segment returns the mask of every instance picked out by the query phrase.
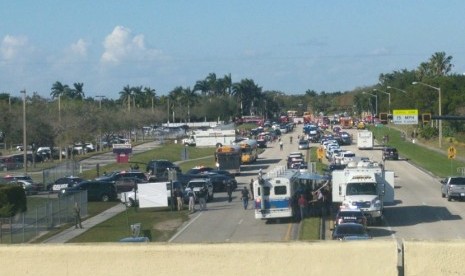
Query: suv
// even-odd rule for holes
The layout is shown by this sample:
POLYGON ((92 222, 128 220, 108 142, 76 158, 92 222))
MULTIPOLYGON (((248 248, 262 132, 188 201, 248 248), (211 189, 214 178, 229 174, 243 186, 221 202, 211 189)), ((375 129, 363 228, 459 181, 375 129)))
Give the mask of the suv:
POLYGON ((186 187, 186 193, 188 189, 189 189, 193 190, 197 197, 198 199, 198 194, 201 189, 203 188, 207 188, 207 195, 206 200, 207 202, 213 199, 214 196, 213 185, 210 179, 208 178, 197 178, 189 181, 186 187))
POLYGON ((357 223, 363 225, 366 229, 367 225, 367 220, 364 214, 358 209, 341 209, 337 214, 335 220, 335 226, 336 226, 343 223, 357 223))
POLYGON ((179 172, 181 172, 181 169, 176 165, 170 161, 166 160, 152 160, 150 161, 149 161, 146 168, 146 172, 149 173, 154 176, 158 180, 168 180, 168 174, 167 169, 174 169, 179 172))
POLYGON ((108 175, 103 176, 95 179, 95 181, 110 182, 116 186, 118 192, 121 192, 130 190, 138 183, 147 181, 147 177, 146 177, 145 173, 138 171, 119 171, 121 172, 116 171, 108 175), (134 179, 134 181, 129 182, 128 179, 134 179), (129 185, 130 187, 127 186, 129 185))
POLYGON ((111 182, 93 181, 85 181, 78 184, 72 187, 60 190, 59 197, 69 196, 75 193, 82 191, 87 191, 88 201, 101 201, 105 202, 117 200, 117 194, 115 185, 111 182))
POLYGON ((85 180, 83 179, 78 177, 72 176, 66 176, 68 177, 63 177, 56 180, 53 184, 49 184, 47 187, 47 190, 54 192, 58 192, 62 189, 68 188, 73 186, 85 180))
POLYGON ((450 201, 454 198, 456 198, 460 199, 465 198, 465 177, 459 176, 455 176, 457 177, 449 177, 441 181, 442 186, 441 187, 441 194, 443 198, 446 197, 448 201, 450 201))
POLYGON ((399 158, 397 149, 393 147, 385 147, 384 149, 383 147, 382 159, 385 160, 398 160, 399 158))

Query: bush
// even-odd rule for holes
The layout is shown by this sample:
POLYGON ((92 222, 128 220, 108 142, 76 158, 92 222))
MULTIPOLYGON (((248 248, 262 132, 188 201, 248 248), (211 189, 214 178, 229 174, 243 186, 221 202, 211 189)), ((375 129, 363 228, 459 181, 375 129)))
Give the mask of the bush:
POLYGON ((24 188, 20 186, 12 185, 0 185, 0 217, 12 217, 18 213, 23 212, 27 210, 27 203, 26 194, 24 188))
POLYGON ((426 126, 422 126, 424 127, 420 129, 419 133, 420 137, 424 138, 424 139, 428 140, 434 137, 438 136, 438 129, 432 127, 428 125, 426 126))

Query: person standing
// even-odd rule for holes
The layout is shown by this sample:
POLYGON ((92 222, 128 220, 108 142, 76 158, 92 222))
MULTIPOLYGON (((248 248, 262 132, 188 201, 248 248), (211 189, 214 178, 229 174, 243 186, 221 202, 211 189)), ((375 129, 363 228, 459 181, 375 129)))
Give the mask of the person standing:
POLYGON ((199 192, 198 197, 199 195, 199 200, 200 210, 206 210, 206 199, 207 191, 205 187, 203 187, 199 192))
POLYGON ((75 228, 76 230, 79 226, 80 229, 84 228, 82 227, 80 211, 80 207, 77 201, 76 201, 74 206, 75 220, 75 228))
POLYGON ((248 205, 249 197, 249 189, 248 191, 247 187, 244 187, 242 191, 242 197, 243 205, 244 209, 247 209, 248 205))
POLYGON ((283 148, 283 142, 281 141, 279 143, 280 149, 282 152, 283 148))
POLYGON ((305 217, 306 216, 307 200, 306 200, 304 195, 302 194, 301 194, 298 200, 298 204, 300 209, 300 217, 302 221, 305 217))
POLYGON ((178 188, 176 188, 175 192, 175 196, 177 200, 177 209, 178 211, 182 211, 183 209, 183 195, 182 191, 178 188))
POLYGON ((228 195, 228 202, 231 202, 232 200, 232 186, 230 181, 227 181, 226 186, 226 191, 228 195))
POLYGON ((195 194, 193 190, 191 189, 190 188, 187 192, 187 193, 189 200, 189 212, 191 213, 195 212, 195 194))

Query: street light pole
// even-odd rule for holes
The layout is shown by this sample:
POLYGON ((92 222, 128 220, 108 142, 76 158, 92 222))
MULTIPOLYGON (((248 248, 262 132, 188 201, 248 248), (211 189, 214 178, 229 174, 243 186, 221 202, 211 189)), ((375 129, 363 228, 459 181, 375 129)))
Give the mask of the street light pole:
MULTIPOLYGON (((419 82, 412 82, 413 85, 419 84, 424 86, 429 87, 438 91, 439 100, 438 101, 438 113, 439 117, 442 116, 442 112, 441 95, 441 88, 439 87, 435 87, 425 83, 419 82)), ((442 121, 443 120, 439 119, 439 148, 442 148, 442 121)))
POLYGON ((94 97, 99 98, 99 109, 101 109, 101 105, 102 99, 106 96, 101 95, 97 95, 94 97))
POLYGON ((24 174, 27 175, 27 148, 26 129, 26 92, 27 91, 23 90, 19 92, 23 94, 23 160, 24 158, 23 163, 24 174))
POLYGON ((402 93, 407 94, 407 91, 397 88, 389 86, 387 86, 387 89, 392 89, 402 92, 402 93))
POLYGON ((388 95, 388 105, 389 107, 388 114, 392 114, 390 113, 391 111, 391 93, 384 91, 376 89, 373 89, 373 91, 378 91, 388 95))

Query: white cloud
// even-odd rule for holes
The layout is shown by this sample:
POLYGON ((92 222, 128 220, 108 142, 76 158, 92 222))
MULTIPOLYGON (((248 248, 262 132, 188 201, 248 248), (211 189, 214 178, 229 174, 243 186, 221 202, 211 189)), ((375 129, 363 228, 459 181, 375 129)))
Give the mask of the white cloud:
POLYGON ((16 36, 6 35, 2 41, 0 47, 0 51, 1 57, 3 60, 10 61, 16 58, 17 57, 21 57, 21 53, 27 46, 28 40, 26 37, 22 36, 16 36))
POLYGON ((145 44, 144 36, 140 34, 138 35, 133 35, 130 29, 120 26, 116 26, 112 32, 105 39, 103 43, 104 48, 104 52, 101 57, 100 61, 104 64, 112 64, 116 65, 126 61, 148 61, 160 58, 162 54, 160 50, 147 48, 145 44))
POLYGON ((72 44, 70 48, 71 52, 76 55, 83 57, 86 57, 87 55, 88 44, 85 40, 81 39, 80 38, 77 42, 72 44))

